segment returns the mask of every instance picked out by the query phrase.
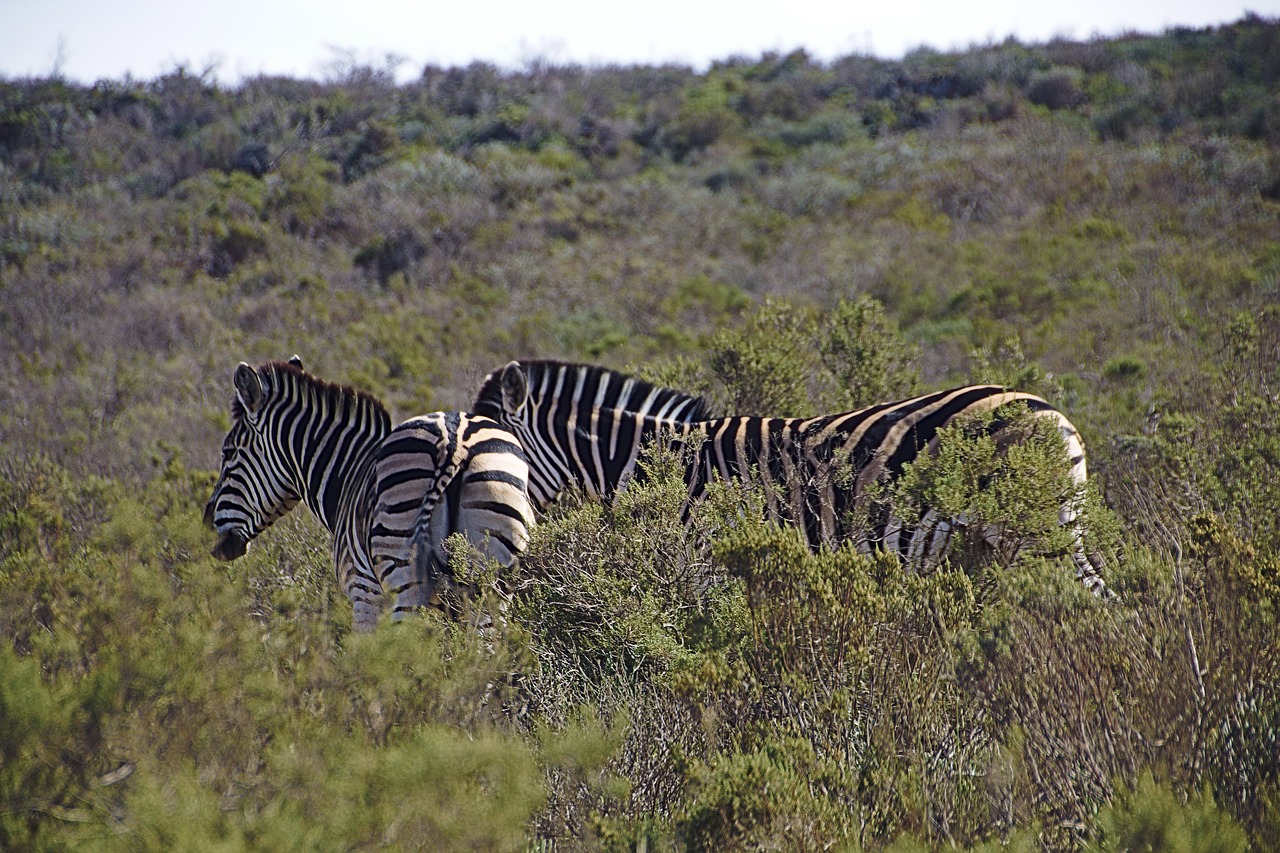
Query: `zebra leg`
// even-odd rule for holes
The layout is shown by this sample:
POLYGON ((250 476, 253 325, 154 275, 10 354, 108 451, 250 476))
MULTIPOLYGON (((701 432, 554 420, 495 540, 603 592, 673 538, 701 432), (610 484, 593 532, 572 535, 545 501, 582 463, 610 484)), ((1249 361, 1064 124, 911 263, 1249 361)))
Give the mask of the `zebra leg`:
POLYGON ((1093 595, 1108 600, 1116 599, 1116 595, 1106 584, 1101 574, 1104 564, 1102 560, 1088 554, 1084 545, 1084 528, 1079 519, 1079 514, 1074 501, 1063 506, 1059 515, 1061 524, 1072 532, 1072 559, 1076 567, 1076 577, 1093 595))
POLYGON ((402 619, 405 615, 426 607, 444 608, 443 594, 447 589, 447 555, 444 551, 444 540, 448 537, 447 511, 436 511, 427 519, 425 528, 415 532, 409 550, 405 583, 399 586, 393 612, 393 618, 402 619))
POLYGON ((899 556, 908 570, 920 574, 931 572, 945 560, 949 553, 954 532, 965 527, 968 519, 962 514, 954 519, 945 517, 935 509, 929 508, 921 516, 914 526, 909 526, 895 513, 890 513, 886 519, 882 539, 883 547, 899 556))
POLYGON ((938 510, 929 508, 918 524, 910 543, 909 561, 926 571, 932 571, 942 564, 949 552, 954 529, 965 527, 966 519, 962 516, 956 519, 945 518, 938 510))
POLYGON ((416 538, 393 541, 375 540, 377 571, 385 590, 392 598, 392 620, 398 622, 421 608, 437 605, 433 575, 438 572, 438 558, 428 544, 416 538))
POLYGON ((430 587, 429 554, 422 553, 423 538, 415 534, 416 502, 402 504, 379 502, 371 528, 370 543, 371 557, 375 574, 384 592, 392 598, 392 621, 401 621, 405 615, 429 604, 430 587))
POLYGON ((1067 422, 1061 428, 1061 434, 1066 445, 1068 455, 1072 462, 1071 476, 1077 492, 1059 510, 1059 523, 1070 531, 1072 536, 1072 558, 1076 568, 1076 577, 1094 595, 1109 601, 1115 599, 1116 595, 1106 584, 1101 574, 1104 564, 1102 560, 1087 554, 1084 543, 1084 527, 1080 517, 1080 510, 1084 497, 1084 491, 1087 480, 1087 466, 1083 444, 1073 427, 1067 422))
POLYGON ((439 412, 415 417, 396 427, 381 449, 377 465, 375 521, 371 530, 371 546, 377 556, 384 589, 394 597, 392 618, 395 622, 424 606, 438 606, 438 586, 446 565, 443 550, 454 498, 450 497, 458 471, 466 465, 467 449, 464 445, 466 414, 439 412))
POLYGON ((353 630, 364 633, 374 630, 380 617, 383 602, 381 587, 367 568, 361 569, 364 565, 363 557, 347 553, 339 555, 337 574, 340 587, 353 606, 353 630))
POLYGON ((361 599, 353 601, 353 629, 359 633, 368 633, 375 629, 378 621, 381 609, 376 602, 361 599))

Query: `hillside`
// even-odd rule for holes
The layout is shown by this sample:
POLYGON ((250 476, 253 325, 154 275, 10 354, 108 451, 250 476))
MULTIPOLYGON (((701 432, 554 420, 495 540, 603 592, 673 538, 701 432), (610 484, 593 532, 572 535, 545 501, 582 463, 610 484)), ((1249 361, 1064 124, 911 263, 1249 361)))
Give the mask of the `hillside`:
POLYGON ((226 89, 184 67, 150 81, 0 80, 0 848, 341 849, 378 843, 497 849, 632 849, 887 848, 1119 849, 1160 828, 1171 851, 1280 846, 1280 22, 1251 17, 1221 28, 1124 37, 818 62, 804 53, 728 59, 702 74, 684 67, 429 67, 408 86, 378 68, 350 66, 321 81, 260 78, 226 89), (786 534, 749 523, 722 537, 711 513, 687 531, 670 518, 678 486, 661 476, 615 511, 569 506, 539 532, 508 629, 496 640, 432 618, 357 638, 332 578, 325 535, 309 518, 286 518, 239 564, 215 564, 200 519, 230 416, 232 368, 298 353, 316 374, 376 394, 399 416, 469 405, 483 375, 512 358, 555 357, 611 365, 709 395, 724 412, 803 416, 980 379, 1044 394, 1085 434, 1118 606, 1088 601, 1045 561, 947 569, 925 579, 853 554, 805 555, 786 534))

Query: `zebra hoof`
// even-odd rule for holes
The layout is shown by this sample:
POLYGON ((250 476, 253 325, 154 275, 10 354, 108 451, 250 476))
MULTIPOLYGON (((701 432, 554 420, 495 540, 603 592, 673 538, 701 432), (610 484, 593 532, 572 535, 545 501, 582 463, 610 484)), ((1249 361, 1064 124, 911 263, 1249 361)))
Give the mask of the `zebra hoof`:
POLYGON ((248 548, 248 540, 241 532, 232 530, 221 533, 211 553, 214 558, 223 561, 231 561, 243 556, 248 548))

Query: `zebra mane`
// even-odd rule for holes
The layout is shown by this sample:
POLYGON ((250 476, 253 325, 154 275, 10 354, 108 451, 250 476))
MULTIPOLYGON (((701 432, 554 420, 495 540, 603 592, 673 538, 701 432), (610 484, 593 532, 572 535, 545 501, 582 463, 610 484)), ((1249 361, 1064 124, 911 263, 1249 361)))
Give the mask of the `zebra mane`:
MULTIPOLYGON (((517 362, 526 375, 531 396, 535 397, 545 375, 563 370, 574 372, 584 369, 587 383, 595 387, 619 387, 627 381, 633 382, 632 400, 645 400, 653 393, 649 408, 650 412, 661 409, 665 404, 689 401, 692 405, 682 419, 692 422, 711 420, 716 416, 709 402, 700 396, 665 387, 604 367, 564 361, 542 359, 517 362)), ((473 412, 496 418, 503 406, 501 379, 503 368, 498 368, 485 378, 477 395, 473 412)))
MULTIPOLYGON (((356 405, 363 405, 389 429, 391 421, 390 413, 384 404, 370 393, 348 386, 327 381, 308 373, 299 365, 282 361, 272 360, 259 364, 255 371, 270 383, 272 395, 278 394, 280 388, 289 385, 305 389, 331 411, 339 410, 343 401, 349 399, 354 401, 356 405)), ((239 421, 244 415, 244 407, 237 396, 232 401, 232 418, 239 421)))

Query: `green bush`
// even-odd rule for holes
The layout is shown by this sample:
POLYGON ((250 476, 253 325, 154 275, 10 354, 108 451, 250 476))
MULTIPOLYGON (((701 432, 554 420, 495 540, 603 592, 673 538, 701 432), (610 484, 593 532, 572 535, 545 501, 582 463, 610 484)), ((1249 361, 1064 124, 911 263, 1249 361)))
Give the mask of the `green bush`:
POLYGON ((587 502, 541 525, 521 566, 528 577, 524 594, 517 599, 514 614, 534 627, 535 646, 551 658, 572 658, 580 689, 594 691, 612 679, 663 680, 701 651, 720 649, 740 631, 741 596, 704 563, 705 540, 717 525, 711 506, 692 529, 681 523, 681 508, 688 497, 679 460, 666 452, 642 462, 641 479, 622 492, 611 509, 587 502))
POLYGON ((734 78, 727 76, 711 78, 689 89, 685 94, 680 108, 664 128, 661 137, 664 148, 677 160, 682 160, 694 152, 708 147, 740 126, 742 120, 732 108, 731 101, 739 85, 734 78))
POLYGON ((806 850, 828 850, 833 840, 844 840, 853 815, 830 794, 841 787, 843 770, 834 762, 818 760, 808 742, 784 740, 761 751, 717 755, 709 767, 696 769, 691 801, 678 824, 678 836, 690 851, 727 851, 773 849, 806 850))
MULTIPOLYGON (((642 368, 640 372, 652 381, 700 393, 716 402, 718 411, 733 415, 796 416, 842 411, 909 396, 916 389, 918 377, 913 365, 919 357, 917 348, 907 341, 879 302, 867 296, 852 301, 840 299, 830 311, 807 310, 782 300, 770 300, 745 316, 740 328, 722 328, 705 343, 706 365, 676 359, 663 366, 642 368)), ((696 292, 689 285, 681 289, 679 305, 696 294, 703 299, 725 300, 734 314, 740 307, 737 297, 729 300, 700 285, 696 292)))
POLYGON ((362 268, 373 274, 385 287, 394 274, 405 272, 426 255, 427 247, 418 235, 409 229, 403 229, 389 235, 379 235, 356 252, 353 258, 355 266, 362 268))
POLYGON ((1221 812, 1207 793, 1183 802, 1169 789, 1156 782, 1148 771, 1143 774, 1133 790, 1121 792, 1113 805, 1106 808, 1098 815, 1102 838, 1091 848, 1100 851, 1149 850, 1173 853, 1241 853, 1250 848, 1245 833, 1230 816, 1221 812))
POLYGON ((1025 554, 1067 554, 1073 549, 1074 533, 1060 524, 1059 509, 1065 505, 1084 506, 1083 488, 1074 483, 1057 422, 1035 416, 1025 404, 1013 403, 939 430, 937 449, 904 466, 901 477, 894 483, 891 501, 896 517, 908 519, 921 518, 927 509, 937 509, 943 518, 966 519, 954 545, 962 555, 986 550, 987 528, 1000 529, 999 544, 994 547, 998 564, 1010 566, 1025 554), (999 440, 988 431, 997 420, 1002 425, 999 440))
POLYGON ((724 411, 738 415, 778 416, 795 417, 812 413, 806 386, 814 367, 814 354, 808 345, 811 334, 810 320, 801 312, 783 303, 766 303, 748 322, 742 332, 721 332, 711 343, 708 364, 711 373, 725 389, 724 411))
POLYGON ((1080 74, 1076 69, 1066 68, 1056 68, 1032 75, 1027 84, 1027 98, 1034 104, 1057 110, 1079 106, 1085 99, 1080 82, 1080 74))
POLYGON ((213 846, 333 849, 365 844, 523 849, 532 817, 545 805, 548 772, 594 773, 609 750, 598 727, 549 728, 535 741, 504 722, 515 674, 529 667, 518 629, 480 639, 473 629, 428 618, 355 638, 335 629, 321 593, 299 591, 316 582, 334 586, 327 573, 281 575, 272 543, 250 555, 229 574, 201 555, 208 543, 191 508, 165 517, 172 499, 190 508, 208 483, 176 483, 104 506, 102 520, 87 531, 89 550, 57 543, 80 534, 40 519, 49 505, 61 513, 94 495, 70 480, 48 479, 54 472, 20 471, 6 481, 5 514, 33 520, 5 541, 0 582, 5 606, 0 689, 0 837, 8 849, 50 849, 87 844, 134 849, 209 849, 213 846), (256 588, 267 606, 255 613, 246 605, 256 588))
POLYGON ((914 364, 919 358, 918 349, 904 340, 896 325, 887 317, 882 305, 873 299, 864 297, 852 302, 841 300, 823 323, 818 346, 824 368, 833 378, 838 394, 846 397, 840 408, 858 409, 875 403, 908 397, 915 391, 919 380, 914 364))
POLYGON ((1141 379, 1146 374, 1146 363, 1136 356, 1128 355, 1114 358, 1108 361, 1103 367, 1102 374, 1105 379, 1117 382, 1127 382, 1141 379))

